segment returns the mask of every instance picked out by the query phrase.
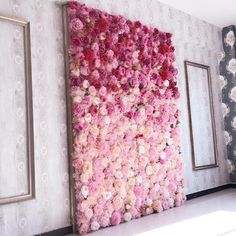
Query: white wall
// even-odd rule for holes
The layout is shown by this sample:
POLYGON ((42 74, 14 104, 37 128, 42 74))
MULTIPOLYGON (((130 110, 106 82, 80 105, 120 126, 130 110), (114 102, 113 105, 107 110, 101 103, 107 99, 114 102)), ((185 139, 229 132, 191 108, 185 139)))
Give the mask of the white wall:
MULTIPOLYGON (((12 204, 0 207, 0 214, 4 222, 0 222, 0 236, 30 235, 51 230, 69 225, 69 195, 67 165, 65 97, 63 54, 62 19, 60 7, 57 0, 30 0, 26 1, 14 0, 2 0, 0 6, 0 14, 27 19, 31 22, 32 62, 33 89, 34 99, 34 115, 36 182, 36 199, 22 203, 12 204)), ((225 166, 226 151, 222 133, 223 129, 220 106, 220 95, 218 87, 218 70, 217 57, 221 49, 220 29, 165 5, 161 4, 156 0, 83 0, 87 5, 105 10, 113 14, 121 14, 133 20, 139 20, 143 23, 174 34, 174 45, 176 49, 176 65, 179 70, 178 80, 181 92, 180 107, 182 114, 181 126, 182 130, 182 149, 185 166, 185 177, 187 181, 186 194, 222 185, 228 182, 228 175, 225 166), (218 149, 221 167, 212 169, 193 172, 192 168, 187 106, 186 89, 184 71, 184 59, 211 65, 217 126, 218 149)))

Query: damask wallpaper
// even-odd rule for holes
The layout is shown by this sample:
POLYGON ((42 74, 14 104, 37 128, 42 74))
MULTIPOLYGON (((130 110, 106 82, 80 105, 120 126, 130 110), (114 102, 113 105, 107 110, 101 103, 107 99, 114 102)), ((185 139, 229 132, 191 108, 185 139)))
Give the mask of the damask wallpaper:
POLYGON ((236 43, 235 45, 236 30, 234 25, 232 25, 227 27, 223 28, 222 33, 224 53, 223 52, 222 57, 220 63, 220 84, 222 92, 222 106, 224 119, 225 129, 224 133, 225 137, 225 140, 227 147, 228 158, 227 163, 228 169, 230 176, 231 181, 236 182, 236 138, 235 140, 236 134, 236 115, 235 117, 236 94, 236 43))
MULTIPOLYGON (((70 224, 69 209, 69 196, 66 133, 66 119, 65 98, 63 44, 62 9, 61 0, 1 0, 0 9, 0 14, 25 19, 31 21, 31 40, 34 119, 35 147, 36 200, 2 206, 0 208, 0 236, 6 236, 23 236, 33 235, 58 228, 64 227, 70 224)), ((222 51, 221 40, 221 29, 166 5, 154 0, 81 0, 80 2, 116 15, 122 15, 132 20, 138 20, 149 26, 157 27, 162 31, 173 33, 173 43, 176 49, 176 66, 179 72, 178 76, 180 93, 179 107, 181 111, 182 120, 180 124, 182 145, 182 155, 185 165, 184 173, 186 181, 186 193, 191 193, 222 185, 228 182, 228 175, 225 164, 227 155, 223 135, 223 119, 221 119, 221 93, 219 89, 219 76, 217 60, 218 54, 222 51), (199 62, 211 66, 217 129, 219 160, 219 168, 193 172, 192 170, 188 113, 187 108, 186 86, 184 78, 184 60, 199 62)), ((200 111, 204 113, 204 108, 200 111)))
MULTIPOLYGON (((63 48, 63 39, 62 22, 61 5, 51 1, 32 0, 28 1, 14 0, 2 0, 0 6, 0 14, 30 21, 31 27, 31 44, 33 95, 34 123, 35 161, 36 199, 19 203, 0 206, 0 236, 25 236, 34 235, 70 225, 69 187, 68 182, 67 147, 65 98, 63 48)), ((12 35, 15 41, 12 45, 13 50, 12 57, 18 54, 16 62, 23 63, 23 51, 18 50, 17 45, 22 39, 17 28, 1 27, 1 35, 5 31, 12 35)), ((24 113, 20 109, 24 103, 24 99, 19 99, 16 104, 20 114, 24 113)), ((12 170, 18 172, 22 168, 21 159, 17 157, 15 164, 18 171, 12 170)), ((19 121, 15 134, 13 133, 13 139, 18 136, 18 132, 25 127, 20 127, 21 123, 19 121)), ((16 178, 19 186, 24 186, 25 182, 25 177, 16 178)), ((6 149, 11 150, 13 144, 9 141, 4 144, 6 149)), ((7 110, 6 106, 10 104, 5 102, 5 109, 1 108, 1 113, 7 110)), ((14 173, 8 173, 9 178, 15 177, 14 173)), ((5 81, 3 82, 10 84, 7 86, 12 86, 12 81, 5 81)), ((4 68, 11 68, 6 63, 4 68)), ((23 145, 21 138, 18 145, 23 145)))

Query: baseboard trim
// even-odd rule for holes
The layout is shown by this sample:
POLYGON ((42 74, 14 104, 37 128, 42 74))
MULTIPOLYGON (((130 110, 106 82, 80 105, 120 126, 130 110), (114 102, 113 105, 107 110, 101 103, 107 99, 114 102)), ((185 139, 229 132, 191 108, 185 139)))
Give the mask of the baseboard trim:
POLYGON ((214 193, 220 191, 231 188, 236 188, 236 184, 232 183, 233 184, 228 184, 224 185, 209 189, 201 191, 195 193, 189 194, 185 197, 187 197, 187 200, 189 200, 199 197, 214 193))
POLYGON ((69 227, 66 227, 58 229, 44 233, 36 235, 34 236, 64 236, 70 234, 74 233, 73 232, 73 227, 71 226, 67 226, 69 227))

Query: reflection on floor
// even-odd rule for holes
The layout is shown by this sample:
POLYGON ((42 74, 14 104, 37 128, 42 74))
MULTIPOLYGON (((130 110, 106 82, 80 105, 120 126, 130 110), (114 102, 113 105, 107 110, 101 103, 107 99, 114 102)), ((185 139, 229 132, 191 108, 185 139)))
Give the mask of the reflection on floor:
POLYGON ((184 206, 166 211, 158 214, 154 214, 113 227, 106 228, 89 234, 87 235, 96 236, 128 236, 132 235, 141 236, 236 236, 236 189, 228 189, 223 191, 194 199, 186 202, 184 206))

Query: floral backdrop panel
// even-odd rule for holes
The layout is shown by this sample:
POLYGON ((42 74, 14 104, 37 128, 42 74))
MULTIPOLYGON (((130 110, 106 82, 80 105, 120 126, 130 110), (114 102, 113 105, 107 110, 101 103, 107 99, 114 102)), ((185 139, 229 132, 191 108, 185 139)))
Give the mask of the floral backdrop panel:
POLYGON ((180 153, 179 126, 179 111, 177 107, 177 100, 179 96, 176 79, 177 71, 173 66, 175 59, 170 33, 161 32, 157 29, 142 25, 139 21, 132 22, 121 16, 114 16, 95 9, 89 8, 76 2, 70 2, 67 6, 69 37, 69 62, 70 74, 69 79, 72 104, 73 150, 73 171, 75 194, 76 224, 78 232, 82 234, 112 225, 116 225, 144 215, 162 211, 182 204, 186 200, 183 190, 184 182, 182 174, 182 161, 180 153))

